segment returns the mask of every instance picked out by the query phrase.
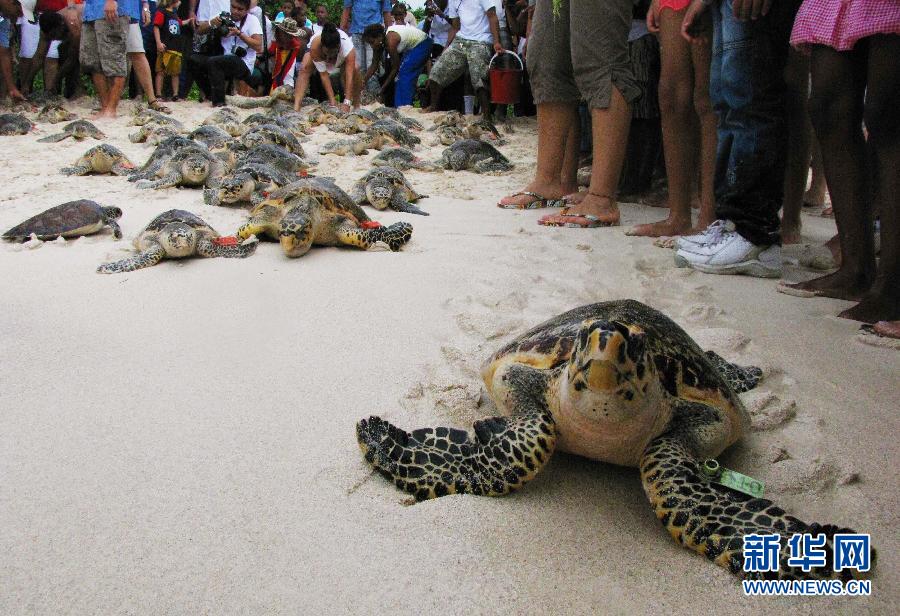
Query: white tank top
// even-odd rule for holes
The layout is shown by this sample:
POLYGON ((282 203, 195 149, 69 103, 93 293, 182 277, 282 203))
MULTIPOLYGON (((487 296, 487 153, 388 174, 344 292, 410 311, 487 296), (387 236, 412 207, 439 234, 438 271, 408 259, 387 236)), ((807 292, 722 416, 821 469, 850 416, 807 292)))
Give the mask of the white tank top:
POLYGON ((416 46, 426 38, 428 34, 414 26, 405 24, 390 26, 386 32, 394 32, 398 34, 400 38, 397 50, 398 54, 403 52, 416 46))

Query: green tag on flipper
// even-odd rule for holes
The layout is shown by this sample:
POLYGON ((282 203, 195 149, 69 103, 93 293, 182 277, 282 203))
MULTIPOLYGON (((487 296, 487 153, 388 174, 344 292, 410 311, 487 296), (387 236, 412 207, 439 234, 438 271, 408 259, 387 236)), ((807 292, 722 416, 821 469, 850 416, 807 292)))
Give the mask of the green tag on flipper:
POLYGON ((762 498, 764 491, 764 484, 760 481, 732 470, 721 467, 717 461, 713 459, 706 459, 701 466, 701 472, 712 480, 722 485, 755 498, 762 498))

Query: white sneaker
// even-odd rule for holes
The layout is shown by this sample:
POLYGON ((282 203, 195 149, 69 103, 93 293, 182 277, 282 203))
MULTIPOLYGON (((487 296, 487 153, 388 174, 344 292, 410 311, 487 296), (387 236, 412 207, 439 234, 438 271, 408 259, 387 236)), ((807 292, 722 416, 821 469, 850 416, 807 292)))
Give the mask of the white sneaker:
POLYGON ((779 245, 759 246, 753 244, 734 231, 724 233, 718 243, 689 250, 678 250, 675 257, 675 264, 679 267, 689 267, 702 272, 714 274, 742 274, 765 278, 776 278, 782 275, 781 247, 779 245))
POLYGON ((724 220, 716 220, 708 226, 705 230, 698 234, 687 236, 682 236, 676 239, 675 246, 677 250, 692 250, 697 247, 718 243, 724 234, 729 232, 733 232, 735 228, 734 224, 730 221, 724 220))

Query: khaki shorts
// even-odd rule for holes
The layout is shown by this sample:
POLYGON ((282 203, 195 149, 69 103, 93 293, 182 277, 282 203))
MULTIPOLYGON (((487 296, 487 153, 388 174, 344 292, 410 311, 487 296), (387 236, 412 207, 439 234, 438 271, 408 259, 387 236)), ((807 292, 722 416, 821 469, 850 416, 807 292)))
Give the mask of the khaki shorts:
POLYGON ((477 90, 486 87, 486 81, 490 60, 493 52, 491 44, 456 37, 435 62, 429 75, 429 79, 441 87, 445 87, 451 84, 468 70, 473 88, 477 90))
POLYGON ((182 56, 181 52, 167 50, 157 55, 155 65, 155 73, 163 73, 168 76, 176 76, 180 75, 182 64, 182 56))
POLYGON ((574 103, 584 100, 592 110, 609 108, 613 85, 629 104, 641 94, 632 73, 627 39, 632 19, 632 0, 562 0, 558 17, 553 15, 553 0, 537 0, 531 34, 528 41, 527 65, 535 104, 564 101, 574 103))
POLYGON ((127 53, 143 53, 145 52, 142 34, 139 23, 135 22, 134 23, 130 23, 126 40, 126 49, 127 53))
POLYGON ((101 73, 108 77, 123 77, 127 76, 126 43, 129 25, 129 17, 120 15, 115 22, 111 23, 104 19, 83 23, 79 56, 82 69, 89 73, 101 73))

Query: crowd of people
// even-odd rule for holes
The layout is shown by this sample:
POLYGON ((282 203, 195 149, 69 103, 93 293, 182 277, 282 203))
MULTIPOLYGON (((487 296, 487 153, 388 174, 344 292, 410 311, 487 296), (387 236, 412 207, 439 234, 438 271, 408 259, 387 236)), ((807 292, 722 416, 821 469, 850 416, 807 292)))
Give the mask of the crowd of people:
MULTIPOLYGON (((838 232, 826 246, 833 272, 803 283, 779 285, 779 291, 805 296, 826 296, 859 301, 841 315, 868 322, 900 319, 900 212, 894 196, 900 193, 900 137, 895 111, 900 99, 900 4, 895 0, 605 0, 599 3, 564 0, 428 0, 420 22, 403 3, 389 0, 344 0, 341 15, 329 15, 329 5, 308 6, 304 0, 286 0, 265 10, 253 0, 0 0, 0 72, 9 97, 20 100, 29 94, 41 71, 45 90, 75 97, 83 92, 81 73, 89 74, 104 117, 113 117, 129 74, 151 107, 167 112, 166 102, 183 100, 196 82, 201 99, 220 107, 229 91, 248 96, 264 95, 282 86, 294 87, 294 108, 301 109, 306 95, 347 108, 375 100, 393 106, 417 104, 428 111, 452 108, 481 113, 488 121, 508 107, 491 105, 488 83, 489 65, 510 49, 526 59, 525 97, 536 105, 538 133, 537 164, 534 180, 497 204, 504 208, 563 207, 539 220, 542 225, 586 228, 619 224, 618 195, 650 191, 655 176, 666 178, 668 218, 629 229, 628 234, 673 239, 677 265, 709 273, 781 277, 781 244, 800 240, 800 211, 806 200, 821 206, 827 182, 838 232), (578 191, 578 168, 590 160, 588 190, 578 191), (18 39, 18 72, 14 74, 13 39, 18 39), (805 192, 811 161, 815 170, 810 190, 805 192)), ((524 101, 515 112, 529 112, 524 101)))

